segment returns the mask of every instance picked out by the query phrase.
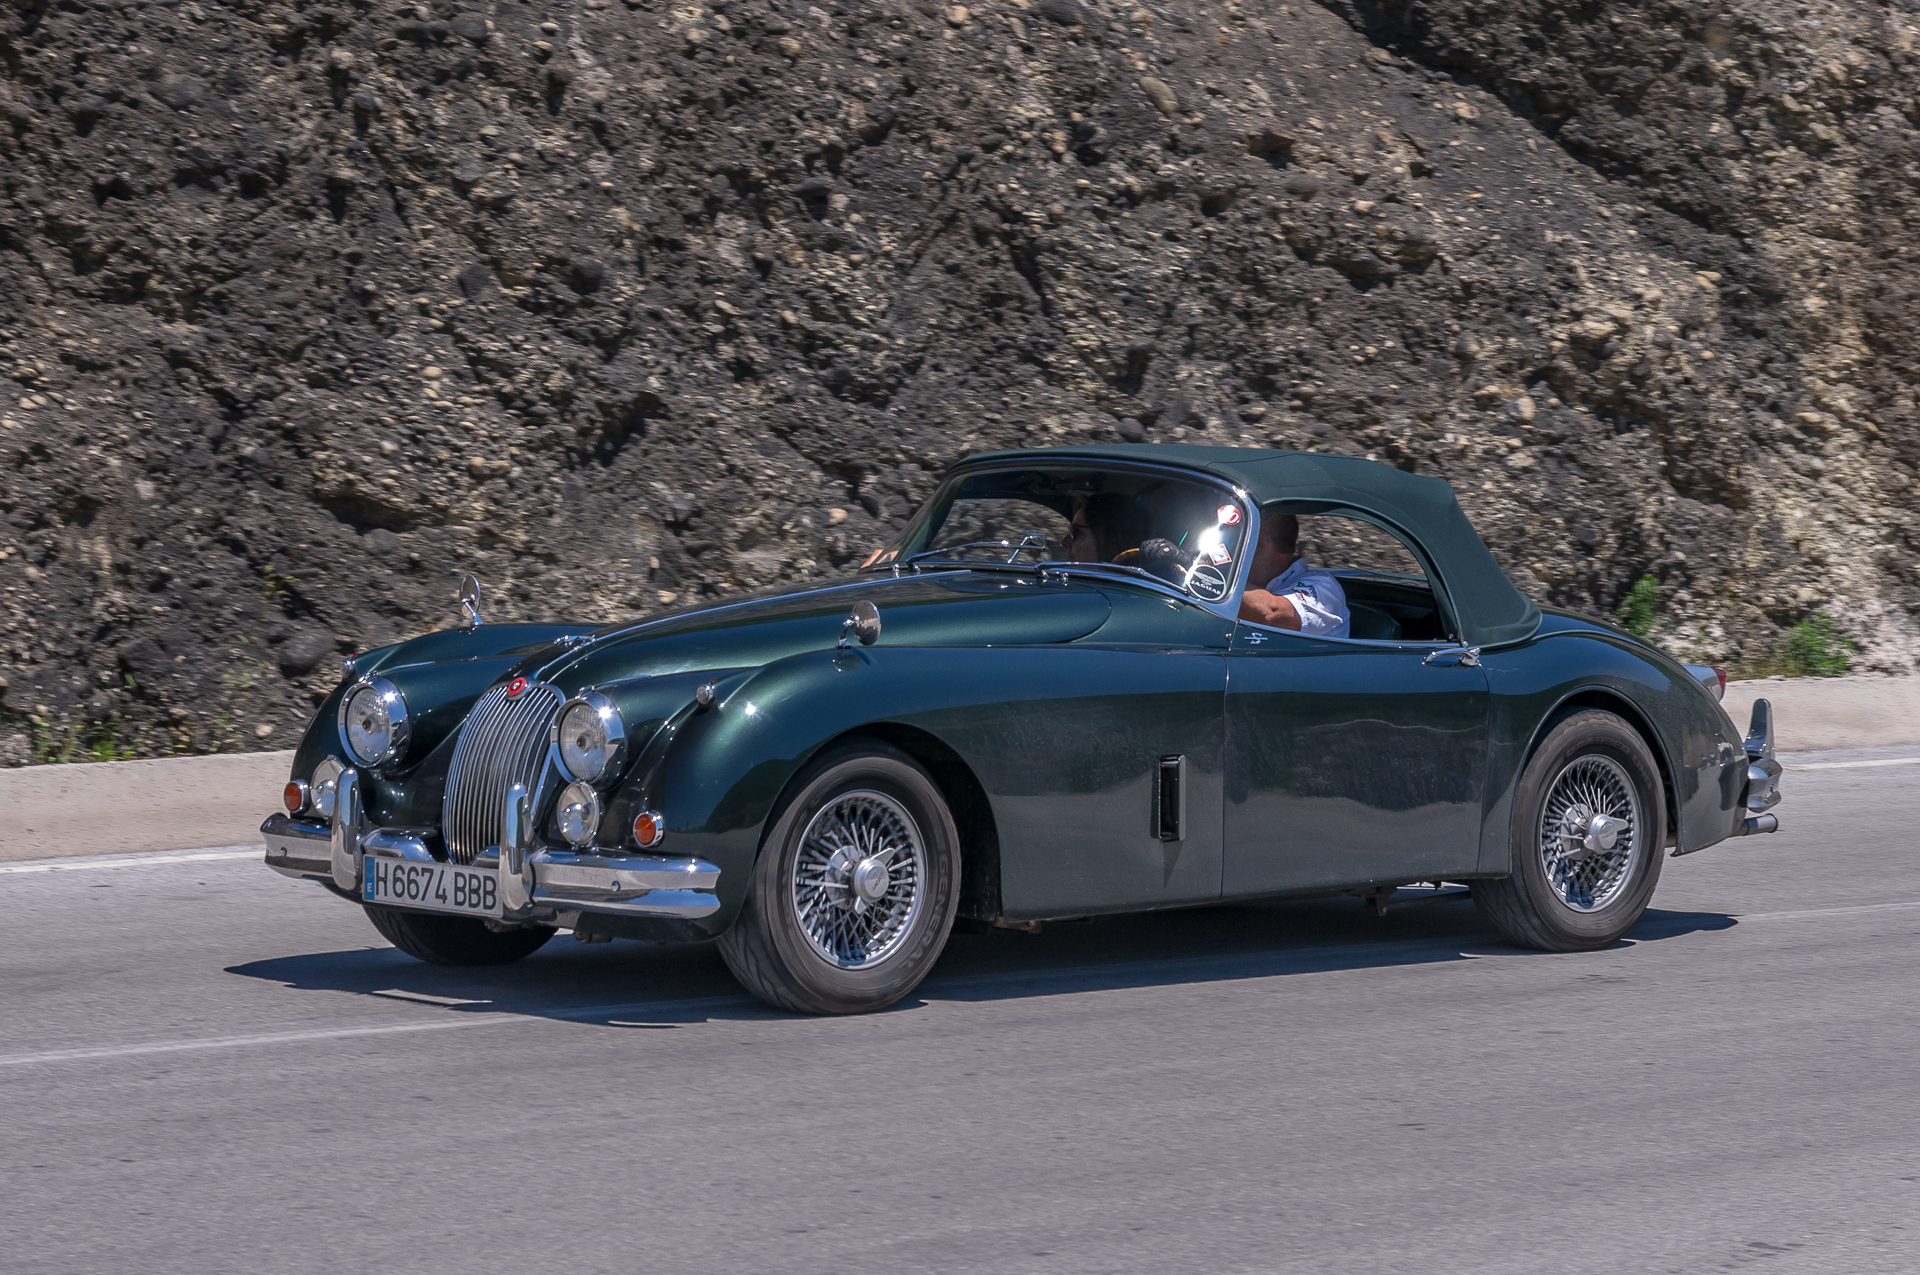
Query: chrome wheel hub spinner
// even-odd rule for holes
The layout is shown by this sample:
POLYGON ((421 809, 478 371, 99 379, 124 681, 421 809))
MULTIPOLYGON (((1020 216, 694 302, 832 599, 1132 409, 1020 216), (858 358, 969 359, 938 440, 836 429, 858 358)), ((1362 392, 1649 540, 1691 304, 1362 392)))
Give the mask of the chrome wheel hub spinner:
POLYGON ((1542 812, 1539 849, 1547 883, 1561 902, 1574 911, 1591 912, 1608 906, 1624 891, 1640 854, 1644 852, 1639 797, 1623 767, 1609 757, 1591 754, 1571 762, 1554 781, 1542 812))
POLYGON ((808 823, 795 859, 790 893, 796 921, 817 953, 842 969, 869 968, 891 957, 904 941, 919 913, 927 860, 917 826, 901 804, 883 793, 858 789, 833 798, 808 823))

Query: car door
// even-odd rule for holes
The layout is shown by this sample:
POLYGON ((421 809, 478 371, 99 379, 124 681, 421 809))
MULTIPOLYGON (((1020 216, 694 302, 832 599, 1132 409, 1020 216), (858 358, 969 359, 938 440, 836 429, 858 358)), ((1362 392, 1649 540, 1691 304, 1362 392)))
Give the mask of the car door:
POLYGON ((1011 919, 1137 910, 1218 900, 1221 886, 1225 661, 1233 622, 1205 608, 1155 592, 1121 586, 1108 591, 1114 616, 1099 632, 1066 646, 1007 648, 965 654, 955 673, 993 685, 992 701, 918 720, 953 745, 977 774, 991 803, 999 846, 1003 911, 1011 919))
POLYGON ((1487 759, 1488 686, 1483 669, 1451 656, 1433 657, 1451 644, 1338 641, 1240 622, 1227 658, 1224 897, 1302 892, 1376 882, 1439 879, 1477 867, 1487 759))

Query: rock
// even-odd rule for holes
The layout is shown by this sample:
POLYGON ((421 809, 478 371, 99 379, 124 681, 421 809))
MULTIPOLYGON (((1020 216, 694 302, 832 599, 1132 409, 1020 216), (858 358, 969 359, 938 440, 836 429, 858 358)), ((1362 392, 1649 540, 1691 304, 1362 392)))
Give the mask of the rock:
POLYGON ((362 545, 370 553, 382 556, 393 554, 400 549, 401 543, 397 535, 384 528, 375 528, 366 533, 362 538, 362 545))
POLYGON ((1145 441, 1147 437, 1147 431, 1141 422, 1135 418, 1128 417, 1117 419, 1115 426, 1116 431, 1122 440, 1128 443, 1140 443, 1145 441))
POLYGON ((1041 16, 1061 25, 1070 26, 1089 25, 1086 10, 1074 0, 1041 0, 1035 9, 1041 16))
POLYGON ((1322 191, 1322 184, 1318 178, 1309 173, 1298 173, 1286 179, 1282 187, 1287 193, 1303 201, 1312 199, 1322 191))
POLYGON ((334 637, 323 630, 309 628, 297 631, 280 645, 277 652, 277 664, 282 675, 290 678, 302 676, 311 672, 338 649, 334 637))
POLYGON ((490 25, 484 13, 477 11, 467 11, 455 15, 448 23, 449 29, 455 34, 476 44, 486 43, 491 37, 492 33, 490 25))
POLYGON ((470 299, 479 297, 492 281, 492 273, 485 264, 475 263, 462 270, 456 277, 456 283, 463 295, 470 299))
POLYGON ((167 75, 147 91, 158 101, 176 111, 185 111, 204 101, 208 91, 206 83, 193 75, 167 75))
POLYGON ((1152 77, 1145 77, 1138 81, 1140 88, 1163 115, 1174 116, 1179 109, 1179 100, 1171 88, 1162 80, 1152 77))
POLYGON ((606 281, 607 269, 603 263, 591 258, 579 258, 570 263, 570 270, 574 283, 583 290, 590 291, 597 289, 606 281))
POLYGON ((1536 417, 1536 406, 1534 401, 1530 396, 1522 395, 1509 402, 1506 409, 1509 416, 1522 423, 1531 423, 1536 417))
POLYGON ((486 167, 476 159, 469 158, 459 161, 450 173, 455 183, 463 187, 470 187, 478 183, 486 175, 486 167))

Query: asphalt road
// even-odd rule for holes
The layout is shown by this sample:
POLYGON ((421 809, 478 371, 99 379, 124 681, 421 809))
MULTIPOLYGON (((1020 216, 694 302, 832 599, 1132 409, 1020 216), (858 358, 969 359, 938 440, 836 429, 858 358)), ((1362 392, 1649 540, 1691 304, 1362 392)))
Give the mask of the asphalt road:
POLYGON ((1503 947, 1460 902, 1371 917, 1353 900, 1207 910, 957 939, 922 993, 887 1014, 841 1021, 784 1017, 742 997, 713 953, 557 941, 517 968, 458 972, 417 965, 384 945, 353 906, 227 854, 0 867, 0 1267, 9 1272, 716 1271, 1717 1272, 1920 1270, 1919 765, 1852 765, 1920 754, 1915 748, 1795 757, 1825 768, 1788 772, 1781 832, 1667 862, 1653 910, 1630 940, 1604 953, 1551 957, 1503 947))

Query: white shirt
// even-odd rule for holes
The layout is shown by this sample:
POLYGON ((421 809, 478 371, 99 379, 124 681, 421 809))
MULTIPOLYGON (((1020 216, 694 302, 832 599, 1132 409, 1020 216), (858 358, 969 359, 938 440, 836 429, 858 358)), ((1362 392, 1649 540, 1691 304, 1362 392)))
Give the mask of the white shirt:
POLYGON ((1350 614, 1344 592, 1336 577, 1327 571, 1309 567, 1304 558, 1297 558, 1288 568, 1265 586, 1267 592, 1287 598, 1300 618, 1300 633, 1343 638, 1350 636, 1350 614))

